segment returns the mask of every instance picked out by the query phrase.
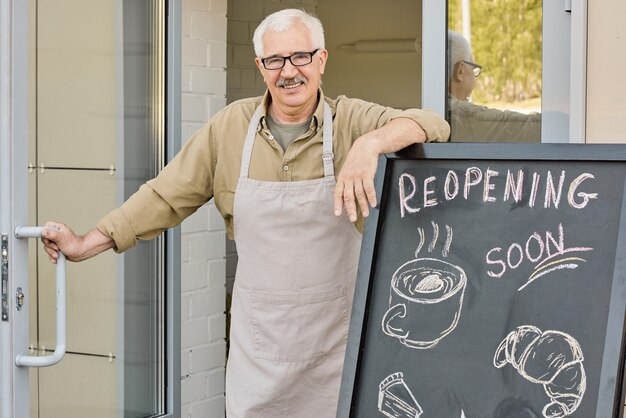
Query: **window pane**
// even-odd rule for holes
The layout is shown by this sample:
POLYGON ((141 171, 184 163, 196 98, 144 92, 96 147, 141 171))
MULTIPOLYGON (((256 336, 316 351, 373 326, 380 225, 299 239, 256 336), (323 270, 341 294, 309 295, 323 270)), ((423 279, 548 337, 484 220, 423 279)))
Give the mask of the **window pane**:
MULTIPOLYGON (((142 183, 155 176, 163 163, 164 123, 164 61, 165 43, 164 2, 159 0, 123 1, 123 69, 124 134, 122 143, 124 157, 123 162, 125 171, 123 191, 120 189, 120 204, 136 191, 142 183)), ((123 289, 119 299, 124 301, 124 317, 117 320, 118 334, 122 333, 124 360, 118 370, 118 381, 123 381, 123 391, 119 387, 117 392, 123 392, 123 410, 126 418, 144 417, 163 412, 163 311, 163 242, 160 236, 157 240, 143 241, 123 255, 123 277, 118 277, 119 288, 123 289)))
POLYGON ((540 142, 541 135, 542 31, 542 0, 504 0, 496 2, 487 0, 448 0, 448 9, 448 118, 452 127, 451 141, 526 142, 540 142), (476 64, 481 66, 480 75, 476 76, 476 64))
MULTIPOLYGON (((33 50, 31 83, 33 91, 31 157, 38 168, 31 170, 32 224, 42 224, 50 220, 64 222, 80 234, 89 231, 103 215, 117 206, 161 168, 164 140, 164 0, 31 0, 33 50)), ((68 263, 67 354, 58 365, 31 372, 31 416, 79 418, 88 416, 93 418, 146 417, 163 413, 163 375, 164 358, 163 325, 163 253, 161 241, 143 242, 122 256, 109 252, 80 263, 68 263)), ((32 292, 38 299, 30 304, 31 332, 30 340, 34 350, 41 355, 55 348, 55 308, 54 269, 41 249, 32 258, 32 292)))

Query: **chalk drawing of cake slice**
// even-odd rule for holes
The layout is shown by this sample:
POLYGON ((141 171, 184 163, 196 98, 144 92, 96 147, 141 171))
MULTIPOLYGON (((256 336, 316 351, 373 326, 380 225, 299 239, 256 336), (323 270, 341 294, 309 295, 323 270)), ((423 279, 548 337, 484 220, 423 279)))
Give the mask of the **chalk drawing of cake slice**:
POLYGON ((402 371, 390 375, 383 380, 379 385, 378 408, 381 413, 390 418, 418 418, 422 415, 423 411, 421 407, 406 384, 404 380, 402 371))

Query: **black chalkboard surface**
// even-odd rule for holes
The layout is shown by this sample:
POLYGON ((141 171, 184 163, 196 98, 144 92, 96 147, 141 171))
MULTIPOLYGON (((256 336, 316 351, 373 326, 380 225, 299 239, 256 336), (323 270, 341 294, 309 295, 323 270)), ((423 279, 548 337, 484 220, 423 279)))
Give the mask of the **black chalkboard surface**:
POLYGON ((381 157, 376 182, 379 204, 366 221, 337 417, 445 418, 620 417, 623 412, 623 367, 626 302, 626 145, 424 144, 381 157))

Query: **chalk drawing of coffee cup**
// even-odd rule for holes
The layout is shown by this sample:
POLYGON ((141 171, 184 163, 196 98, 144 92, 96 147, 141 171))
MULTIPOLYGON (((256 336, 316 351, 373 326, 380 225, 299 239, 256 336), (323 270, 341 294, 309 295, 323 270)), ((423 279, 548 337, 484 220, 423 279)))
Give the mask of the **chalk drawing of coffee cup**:
POLYGON ((397 269, 392 277, 390 291, 389 308, 382 318, 382 328, 384 333, 399 340, 405 346, 416 349, 428 349, 433 347, 443 338, 454 330, 459 321, 467 279, 463 269, 447 262, 432 258, 419 258, 407 262, 397 269))

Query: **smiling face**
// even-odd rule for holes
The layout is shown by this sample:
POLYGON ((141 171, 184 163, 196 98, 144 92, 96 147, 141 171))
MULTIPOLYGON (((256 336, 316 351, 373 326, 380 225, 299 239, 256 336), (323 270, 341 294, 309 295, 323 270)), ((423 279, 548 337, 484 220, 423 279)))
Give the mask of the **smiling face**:
MULTIPOLYGON (((317 105, 317 95, 321 82, 321 76, 324 72, 328 52, 322 48, 313 55, 311 64, 296 67, 287 59, 283 68, 275 70, 266 70, 258 56, 255 60, 256 64, 259 69, 268 88, 272 99, 269 110, 272 117, 277 121, 283 123, 296 123, 306 121, 313 113, 317 105)), ((264 58, 275 56, 286 57, 298 52, 311 52, 317 48, 313 44, 309 30, 306 26, 299 22, 293 24, 289 29, 283 32, 267 32, 263 38, 263 48, 264 58)))

